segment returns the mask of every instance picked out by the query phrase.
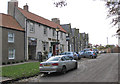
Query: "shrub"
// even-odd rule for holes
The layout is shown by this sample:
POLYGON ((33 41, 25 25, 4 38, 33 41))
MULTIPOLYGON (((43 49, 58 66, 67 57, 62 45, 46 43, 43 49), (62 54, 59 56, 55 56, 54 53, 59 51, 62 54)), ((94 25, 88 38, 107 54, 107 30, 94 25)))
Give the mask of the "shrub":
POLYGON ((16 63, 19 63, 19 61, 16 61, 16 63))
POLYGON ((12 62, 13 65, 15 62, 12 62))
POLYGON ((6 65, 6 63, 4 62, 2 62, 2 65, 6 65))
POLYGON ((9 62, 7 62, 7 64, 12 64, 9 62))

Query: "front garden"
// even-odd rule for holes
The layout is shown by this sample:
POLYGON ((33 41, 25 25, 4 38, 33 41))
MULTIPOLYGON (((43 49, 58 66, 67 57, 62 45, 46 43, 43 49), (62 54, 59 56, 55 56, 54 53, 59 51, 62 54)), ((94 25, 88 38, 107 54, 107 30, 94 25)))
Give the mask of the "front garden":
POLYGON ((27 63, 16 65, 6 66, 2 67, 2 74, 0 74, 0 76, 5 77, 11 78, 14 79, 23 78, 33 76, 37 74, 39 74, 39 66, 40 62, 33 62, 31 63, 27 63))

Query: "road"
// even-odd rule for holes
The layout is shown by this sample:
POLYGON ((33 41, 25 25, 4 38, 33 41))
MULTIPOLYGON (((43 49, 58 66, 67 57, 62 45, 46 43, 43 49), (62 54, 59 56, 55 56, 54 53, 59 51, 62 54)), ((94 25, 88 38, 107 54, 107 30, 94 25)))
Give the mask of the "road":
POLYGON ((61 74, 55 73, 43 76, 40 75, 35 77, 30 78, 21 80, 17 82, 118 82, 118 54, 116 53, 106 53, 108 54, 103 54, 99 55, 96 59, 92 59, 82 58, 82 59, 78 61, 78 69, 74 70, 72 70, 68 72, 65 74, 61 74))

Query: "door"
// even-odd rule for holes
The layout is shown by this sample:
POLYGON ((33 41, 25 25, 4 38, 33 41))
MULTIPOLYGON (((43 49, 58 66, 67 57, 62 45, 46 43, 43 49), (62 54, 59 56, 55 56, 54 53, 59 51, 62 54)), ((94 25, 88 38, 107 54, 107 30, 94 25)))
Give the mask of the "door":
POLYGON ((56 45, 53 45, 53 56, 56 55, 56 45))

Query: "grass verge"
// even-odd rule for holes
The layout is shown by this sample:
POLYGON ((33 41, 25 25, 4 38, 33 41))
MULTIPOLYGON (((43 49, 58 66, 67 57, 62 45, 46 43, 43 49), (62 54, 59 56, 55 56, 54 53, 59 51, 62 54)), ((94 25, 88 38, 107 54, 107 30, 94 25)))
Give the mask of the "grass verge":
POLYGON ((2 67, 2 77, 8 77, 14 79, 25 77, 27 77, 35 75, 35 74, 39 73, 39 66, 40 62, 34 62, 32 63, 27 63, 18 65, 8 66, 2 67))

